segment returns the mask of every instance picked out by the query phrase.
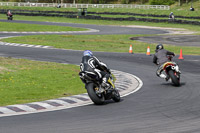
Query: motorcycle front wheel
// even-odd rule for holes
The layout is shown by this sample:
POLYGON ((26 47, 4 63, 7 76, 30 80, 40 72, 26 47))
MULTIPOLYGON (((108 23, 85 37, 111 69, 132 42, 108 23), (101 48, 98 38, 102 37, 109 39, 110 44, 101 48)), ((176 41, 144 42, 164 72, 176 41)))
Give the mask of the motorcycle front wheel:
POLYGON ((173 84, 176 86, 180 86, 180 80, 175 74, 173 70, 169 70, 169 72, 168 72, 173 84))
POLYGON ((102 105, 104 103, 105 99, 104 95, 102 94, 97 93, 98 88, 99 90, 98 86, 93 83, 89 83, 89 85, 88 83, 86 87, 87 91, 87 92, 90 98, 94 103, 94 104, 98 105, 102 105))
POLYGON ((118 90, 115 89, 112 93, 112 98, 115 102, 119 102, 120 100, 120 95, 118 91, 118 90))

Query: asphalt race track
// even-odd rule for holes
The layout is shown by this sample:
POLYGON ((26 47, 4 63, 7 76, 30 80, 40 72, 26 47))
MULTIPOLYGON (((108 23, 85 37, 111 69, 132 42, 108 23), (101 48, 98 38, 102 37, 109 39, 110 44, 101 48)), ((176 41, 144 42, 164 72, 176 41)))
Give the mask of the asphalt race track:
POLYGON ((198 35, 172 35, 168 36, 164 35, 166 36, 158 36, 142 37, 138 37, 137 40, 145 42, 158 43, 170 44, 182 46, 193 46, 200 47, 200 36, 198 35))
MULTIPOLYGON (((178 63, 182 72, 181 79, 181 87, 175 87, 159 78, 156 76, 155 72, 157 68, 152 62, 152 56, 147 56, 143 54, 113 53, 95 52, 93 53, 102 60, 112 69, 127 72, 135 75, 143 81, 143 87, 135 93, 122 98, 122 101, 118 103, 108 103, 102 106, 90 105, 56 111, 5 117, 0 117, 0 133, 115 133, 193 133, 200 133, 200 56, 184 56, 184 60, 179 60, 177 55, 174 60, 178 63)), ((82 51, 75 51, 54 49, 34 48, 8 46, 0 45, 0 56, 20 58, 35 60, 57 62, 62 63, 79 64, 82 56, 82 51)), ((134 28, 128 28, 113 26, 102 26, 73 24, 66 24, 62 23, 63 26, 74 26, 100 30, 99 34, 161 34, 166 33, 165 31, 157 30, 134 28)), ((29 23, 48 24, 52 24, 54 23, 38 22, 31 22, 29 23)), ((9 34, 0 34, 1 37, 11 36, 9 34)), ((12 34, 13 37, 17 34, 12 34)))

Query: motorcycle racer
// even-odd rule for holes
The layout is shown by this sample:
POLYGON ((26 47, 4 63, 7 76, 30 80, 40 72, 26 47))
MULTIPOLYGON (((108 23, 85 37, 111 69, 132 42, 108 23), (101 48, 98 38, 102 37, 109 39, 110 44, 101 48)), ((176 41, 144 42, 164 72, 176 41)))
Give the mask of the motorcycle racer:
POLYGON ((157 66, 158 64, 158 70, 157 68, 156 74, 158 77, 163 78, 167 81, 168 81, 169 77, 162 73, 163 69, 163 65, 167 62, 171 60, 166 56, 170 55, 174 56, 176 55, 172 52, 165 50, 163 45, 162 44, 158 44, 156 47, 155 53, 153 59, 153 64, 154 62, 157 66))
POLYGON ((8 16, 12 16, 12 14, 10 10, 8 10, 7 15, 8 16))
POLYGON ((8 20, 12 20, 13 19, 13 15, 9 9, 7 13, 7 15, 6 13, 8 20))
MULTIPOLYGON (((92 52, 89 50, 85 50, 83 53, 82 62, 81 60, 80 66, 80 70, 81 72, 85 72, 91 75, 92 75, 92 77, 101 82, 106 86, 108 85, 107 82, 110 72, 110 71, 105 63, 101 62, 98 58, 94 56, 92 52)), ((81 80, 85 83, 86 81, 83 79, 81 80)))

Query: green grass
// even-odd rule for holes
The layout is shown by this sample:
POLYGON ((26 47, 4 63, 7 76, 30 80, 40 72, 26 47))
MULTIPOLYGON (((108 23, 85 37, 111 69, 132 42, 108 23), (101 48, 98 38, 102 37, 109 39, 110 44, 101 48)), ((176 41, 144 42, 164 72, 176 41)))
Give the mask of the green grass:
MULTIPOLYGON (((162 20, 163 19, 168 20, 168 18, 164 17, 158 17, 144 16, 130 15, 99 15, 97 16, 112 18, 130 18, 128 17, 140 18, 153 19, 157 19, 162 20)), ((184 18, 176 18, 176 20, 180 20, 195 21, 200 21, 200 19, 196 19, 184 18)))
POLYGON ((74 65, 70 65, 55 63, 46 62, 32 61, 22 59, 6 58, 0 57, 0 106, 15 104, 19 104, 45 100, 50 99, 73 95, 82 93, 86 92, 84 88, 84 85, 79 78, 78 74, 79 70, 79 67, 74 65))
POLYGON ((88 29, 79 28, 67 27, 63 26, 49 25, 44 25, 30 24, 14 23, 0 22, 0 31, 19 31, 17 32, 30 31, 28 32, 32 31, 36 32, 43 31, 53 31, 51 32, 56 31, 83 31, 88 29))
MULTIPOLYGON (((189 11, 191 4, 192 3, 184 4, 181 6, 178 5, 178 2, 171 6, 170 9, 171 10, 166 10, 148 9, 137 9, 117 8, 111 9, 113 8, 88 8, 87 11, 90 12, 120 12, 124 13, 127 12, 132 13, 149 14, 165 15, 169 15, 170 12, 174 12, 175 16, 177 15, 186 16, 200 16, 200 11, 199 13, 200 7, 200 2, 198 1, 193 1, 193 6, 195 9, 195 11, 189 11)), ((33 10, 50 11, 70 11, 77 12, 77 8, 63 8, 45 7, 21 7, 5 6, 1 6, 0 9, 8 9, 29 10, 33 10)))
MULTIPOLYGON (((129 48, 129 47, 132 43, 133 47, 133 52, 136 53, 146 53, 147 47, 147 46, 151 46, 149 47, 154 50, 157 44, 153 44, 136 41, 131 40, 128 38, 142 36, 140 35, 41 35, 33 35, 35 36, 16 37, 4 39, 1 40, 3 41, 13 43, 21 43, 37 45, 43 45, 52 46, 56 48, 70 49, 77 50, 84 50, 88 49, 94 51, 116 52, 128 52, 129 48)), ((183 46, 165 45, 165 48, 170 50, 176 53, 177 54, 179 54, 181 48, 182 50, 183 48, 184 54, 191 55, 200 55, 200 48, 198 47, 187 47, 183 46)))
POLYGON ((0 9, 4 9, 8 10, 6 9, 15 10, 13 9, 18 10, 33 10, 48 11, 72 11, 76 12, 77 10, 77 8, 63 8, 49 7, 24 7, 10 6, 0 6, 0 9))
MULTIPOLYGON (((74 23, 87 24, 105 25, 144 25, 148 26, 163 27, 181 28, 187 29, 193 31, 200 32, 200 26, 196 25, 179 24, 161 23, 144 22, 140 21, 117 21, 99 20, 92 20, 82 19, 72 18, 54 17, 45 17, 39 16, 35 17, 27 16, 19 16, 17 15, 13 18, 16 20, 20 20, 37 21, 54 22, 74 23)), ((0 19, 6 19, 6 16, 0 14, 0 19)))

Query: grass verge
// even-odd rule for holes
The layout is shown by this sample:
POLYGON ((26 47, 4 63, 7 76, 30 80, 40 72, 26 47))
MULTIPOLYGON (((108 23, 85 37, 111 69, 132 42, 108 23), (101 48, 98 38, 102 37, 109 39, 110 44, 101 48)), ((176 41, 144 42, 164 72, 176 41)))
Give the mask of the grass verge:
MULTIPOLYGON (((164 15, 168 15, 171 13, 169 12, 174 12, 175 15, 193 16, 200 16, 200 14, 199 9, 200 5, 199 1, 193 1, 193 6, 195 9, 195 11, 190 11, 191 3, 191 2, 187 4, 182 4, 182 6, 179 6, 178 2, 177 2, 173 5, 170 7, 170 10, 166 10, 152 9, 139 9, 131 8, 133 9, 125 8, 88 8, 87 11, 90 12, 125 12, 134 13, 151 14, 164 15)), ((69 11, 78 12, 77 8, 64 8, 46 7, 25 7, 7 6, 1 6, 0 9, 9 9, 14 10, 12 9, 21 10, 32 10, 49 11, 69 11)))
MULTIPOLYGON (((54 22, 75 23, 84 24, 88 24, 105 25, 143 25, 147 26, 162 27, 180 28, 182 28, 193 31, 199 32, 199 33, 196 34, 200 34, 200 30, 200 26, 196 25, 181 24, 163 23, 154 23, 150 22, 134 21, 118 21, 100 20, 93 20, 81 19, 73 18, 55 17, 49 17, 37 16, 31 17, 33 16, 22 16, 16 15, 15 17, 14 15, 14 20, 20 20, 37 21, 54 22)), ((6 19, 6 16, 1 14, 0 15, 0 19, 6 19)))
POLYGON ((53 31, 51 32, 56 31, 84 31, 88 29, 78 28, 68 27, 64 26, 48 25, 44 25, 32 24, 12 23, 4 22, 0 22, 0 31, 11 31, 26 32, 26 31, 28 32, 32 31, 35 32, 39 32, 44 31, 42 32, 49 31, 53 31))
MULTIPOLYGON (((20 43, 36 45, 41 45, 52 46, 56 48, 70 49, 77 50, 84 50, 88 49, 94 51, 115 52, 128 52, 128 50, 131 43, 133 46, 133 52, 136 53, 146 53, 147 47, 147 46, 151 46, 149 47, 154 50, 157 44, 141 42, 137 41, 131 40, 128 38, 142 36, 140 35, 41 35, 35 35, 33 36, 16 37, 4 39, 1 40, 5 42, 16 43, 20 43)), ((181 48, 183 50, 185 55, 200 55, 200 48, 198 47, 177 46, 171 45, 166 45, 165 43, 165 48, 176 53, 177 54, 179 54, 181 48)))
POLYGON ((0 106, 10 105, 15 104, 19 104, 45 100, 55 98, 83 93, 85 92, 84 86, 78 76, 79 68, 78 66, 55 63, 46 62, 32 61, 21 59, 8 58, 0 57, 0 106))

